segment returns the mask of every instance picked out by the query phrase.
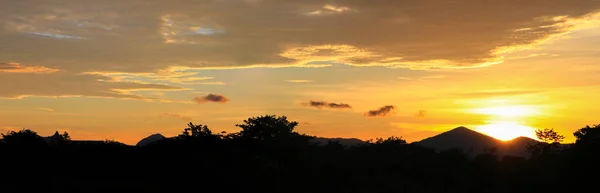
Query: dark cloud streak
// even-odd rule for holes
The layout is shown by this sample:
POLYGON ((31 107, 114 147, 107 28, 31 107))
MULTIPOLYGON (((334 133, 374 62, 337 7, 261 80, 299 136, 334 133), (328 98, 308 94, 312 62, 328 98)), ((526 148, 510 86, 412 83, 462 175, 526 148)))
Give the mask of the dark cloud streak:
POLYGON ((230 100, 226 97, 222 95, 216 94, 208 94, 208 95, 201 97, 195 97, 194 100, 195 101, 199 104, 207 102, 225 103, 229 101, 230 100))
POLYGON ((390 112, 396 108, 396 107, 391 105, 387 105, 387 106, 380 107, 380 108, 375 110, 371 110, 365 113, 365 116, 375 117, 378 116, 387 116, 390 112))
POLYGON ((307 103, 306 104, 306 105, 317 108, 321 109, 322 108, 342 109, 348 109, 352 108, 352 106, 348 104, 342 103, 336 103, 321 101, 314 101, 312 100, 307 103))

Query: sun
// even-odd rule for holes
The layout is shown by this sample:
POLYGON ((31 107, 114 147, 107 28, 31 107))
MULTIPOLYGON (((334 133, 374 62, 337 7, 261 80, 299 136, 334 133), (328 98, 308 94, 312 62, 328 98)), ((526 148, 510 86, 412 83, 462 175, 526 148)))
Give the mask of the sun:
POLYGON ((526 137, 536 139, 535 132, 536 129, 523 123, 531 121, 530 120, 534 118, 531 116, 539 115, 540 113, 536 107, 523 105, 506 105, 502 106, 496 106, 472 109, 471 112, 477 114, 486 115, 487 124, 474 127, 476 130, 480 132, 501 140, 511 140, 518 137, 526 137))
POLYGON ((500 140, 506 141, 514 139, 518 137, 526 137, 536 139, 535 131, 536 129, 532 127, 520 124, 516 122, 506 121, 500 121, 498 122, 493 122, 489 124, 483 125, 476 127, 476 130, 480 132, 500 140))

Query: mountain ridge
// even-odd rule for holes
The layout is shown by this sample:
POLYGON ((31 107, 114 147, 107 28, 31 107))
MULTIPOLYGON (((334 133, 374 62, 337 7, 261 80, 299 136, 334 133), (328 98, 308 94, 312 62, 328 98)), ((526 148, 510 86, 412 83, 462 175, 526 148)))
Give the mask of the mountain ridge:
POLYGON ((460 149, 473 156, 483 153, 488 149, 496 148, 499 156, 514 156, 527 157, 528 155, 525 147, 529 144, 535 144, 540 142, 536 140, 526 137, 518 137, 511 140, 503 141, 482 133, 467 128, 462 126, 456 128, 431 137, 413 143, 434 149, 437 151, 442 151, 452 149, 460 149))
MULTIPOLYGON (((530 144, 540 143, 538 141, 527 137, 518 137, 512 140, 504 141, 494 138, 490 136, 463 126, 460 126, 455 128, 427 138, 417 141, 411 143, 434 149, 437 151, 442 151, 452 149, 460 149, 472 156, 484 153, 486 149, 496 148, 498 155, 503 156, 507 155, 514 156, 527 157, 526 146, 530 144)), ((310 142, 319 145, 325 145, 330 142, 337 142, 342 145, 348 147, 358 146, 367 142, 356 138, 337 138, 317 137, 310 142)), ((160 140, 171 138, 172 137, 166 137, 159 133, 155 133, 139 141, 135 146, 145 146, 156 142, 160 140)))

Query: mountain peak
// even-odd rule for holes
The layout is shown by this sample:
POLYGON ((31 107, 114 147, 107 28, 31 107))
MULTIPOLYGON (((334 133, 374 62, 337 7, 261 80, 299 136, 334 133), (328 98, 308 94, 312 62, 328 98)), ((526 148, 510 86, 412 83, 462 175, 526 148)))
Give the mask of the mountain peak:
POLYGON ((483 150, 485 148, 494 147, 501 142, 494 138, 476 131, 467 128, 463 126, 461 126, 446 132, 444 132, 435 136, 424 139, 416 143, 418 144, 438 150, 444 150, 456 148, 461 149, 468 151, 472 150, 476 153, 483 150))
POLYGON ((449 149, 461 149, 472 155, 476 155, 484 152, 484 149, 496 147, 499 151, 499 155, 509 155, 526 157, 526 146, 529 144, 534 144, 539 141, 526 137, 519 137, 509 141, 502 141, 474 130, 469 129, 463 126, 462 126, 423 140, 415 143, 441 151, 449 149))
POLYGON ((139 141, 136 145, 137 146, 145 146, 161 140, 166 139, 166 137, 159 133, 155 133, 139 141))
POLYGON ((462 133, 467 132, 475 132, 479 133, 476 131, 475 131, 463 126, 458 126, 460 127, 457 127, 449 131, 445 132, 446 133, 454 133, 458 132, 462 133))

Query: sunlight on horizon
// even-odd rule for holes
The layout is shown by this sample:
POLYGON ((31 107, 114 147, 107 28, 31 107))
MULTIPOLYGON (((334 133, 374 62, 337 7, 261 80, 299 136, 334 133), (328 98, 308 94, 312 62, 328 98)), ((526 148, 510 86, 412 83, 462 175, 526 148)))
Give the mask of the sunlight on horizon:
POLYGON ((497 122, 492 122, 488 124, 475 127, 476 131, 480 132, 500 140, 505 141, 511 140, 520 137, 527 137, 532 139, 536 139, 535 131, 536 129, 532 127, 521 124, 516 122, 508 121, 501 121, 497 122))
POLYGON ((489 115, 487 119, 487 124, 475 126, 475 129, 480 132, 500 140, 505 141, 511 140, 520 137, 526 137, 536 139, 535 131, 536 129, 524 123, 533 116, 540 114, 538 108, 532 106, 522 105, 508 105, 504 106, 497 106, 478 108, 472 109, 471 112, 476 114, 489 115))

